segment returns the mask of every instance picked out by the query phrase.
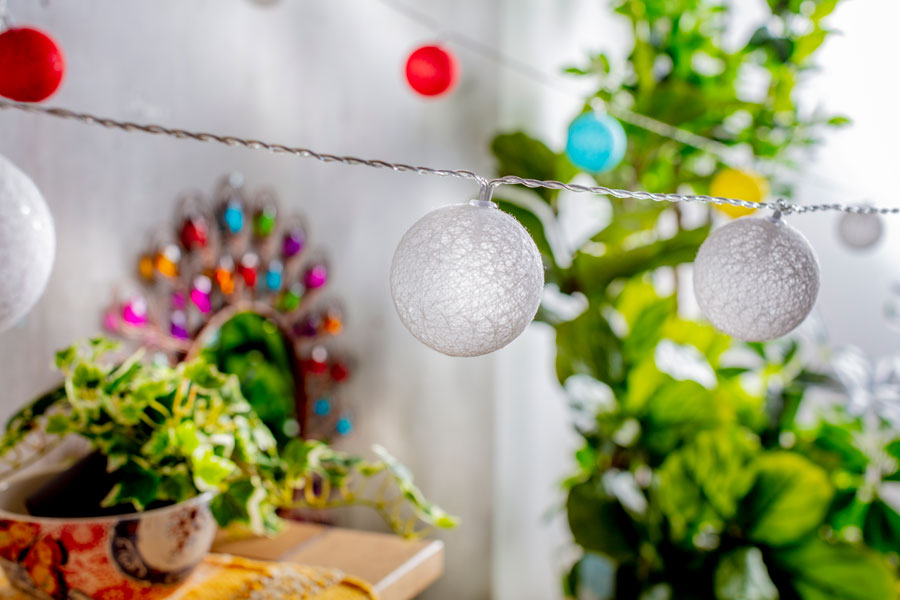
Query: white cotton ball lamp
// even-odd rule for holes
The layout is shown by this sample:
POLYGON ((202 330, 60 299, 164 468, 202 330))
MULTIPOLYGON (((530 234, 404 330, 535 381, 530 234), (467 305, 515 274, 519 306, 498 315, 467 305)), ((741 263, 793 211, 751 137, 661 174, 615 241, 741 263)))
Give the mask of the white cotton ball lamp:
POLYGON ((865 250, 874 247, 882 237, 883 231, 883 224, 880 216, 876 214, 854 213, 844 213, 838 221, 838 235, 845 245, 857 250, 865 250))
POLYGON ((31 179, 4 157, 0 155, 0 331, 6 330, 24 316, 35 304, 45 289, 53 264, 55 252, 55 232, 51 214, 40 192, 31 179))
POLYGON ((412 226, 403 237, 396 250, 391 267, 390 282, 393 300, 400 319, 416 338, 433 349, 451 356, 464 357, 483 355, 504 347, 518 336, 533 319, 540 303, 544 280, 541 255, 532 238, 521 224, 490 201, 490 191, 479 200, 443 207, 427 214, 412 226))
POLYGON ((735 220, 712 232, 700 248, 694 263, 694 288, 697 301, 703 314, 716 328, 736 338, 746 341, 765 341, 785 335, 798 326, 807 316, 815 305, 820 283, 819 265, 812 247, 803 235, 776 216, 771 218, 744 217, 735 220))

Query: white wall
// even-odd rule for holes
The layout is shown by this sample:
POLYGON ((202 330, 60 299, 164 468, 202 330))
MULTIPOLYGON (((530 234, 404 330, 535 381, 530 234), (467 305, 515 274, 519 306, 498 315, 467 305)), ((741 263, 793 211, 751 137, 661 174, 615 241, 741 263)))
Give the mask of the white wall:
MULTIPOLYGON (((99 331, 101 311, 117 283, 131 276, 135 260, 151 228, 170 219, 177 192, 189 188, 210 189, 221 175, 235 168, 244 172, 250 184, 274 184, 286 205, 306 212, 315 241, 330 249, 334 292, 345 300, 349 321, 343 343, 358 356, 358 369, 348 391, 357 409, 357 431, 349 446, 364 450, 374 441, 381 442, 412 468, 428 496, 462 517, 464 526, 447 535, 448 574, 428 595, 434 598, 486 598, 489 594, 493 425, 493 358, 461 360, 441 356, 417 343, 396 318, 386 281, 394 247, 407 227, 431 208, 464 200, 478 192, 471 183, 331 165, 263 153, 103 130, 72 123, 5 112, 0 113, 0 152, 25 170, 43 191, 57 221, 58 257, 46 295, 21 326, 0 335, 0 413, 6 414, 55 381, 50 366, 53 350, 99 331)), ((51 2, 47 8, 27 0, 11 0, 10 7, 18 23, 32 23, 53 33, 68 55, 68 78, 51 103, 120 118, 261 138, 334 152, 489 172, 487 143, 496 127, 497 101, 496 71, 491 64, 467 62, 461 85, 451 97, 437 102, 422 101, 407 90, 401 76, 405 56, 429 34, 376 3, 358 0, 282 1, 265 9, 247 0, 51 2)), ((496 10, 480 1, 433 0, 422 7, 455 27, 489 40, 496 26, 496 10)))

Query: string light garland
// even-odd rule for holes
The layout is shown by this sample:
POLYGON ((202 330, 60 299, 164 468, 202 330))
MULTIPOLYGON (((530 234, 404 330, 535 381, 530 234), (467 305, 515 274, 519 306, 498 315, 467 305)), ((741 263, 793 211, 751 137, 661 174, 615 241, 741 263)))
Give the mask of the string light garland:
MULTIPOLYGON (((59 118, 126 132, 160 135, 177 139, 200 141, 315 159, 321 162, 384 169, 396 172, 471 180, 480 184, 483 198, 490 199, 493 190, 504 185, 519 185, 531 188, 544 188, 599 195, 622 199, 629 199, 676 203, 691 202, 751 209, 768 209, 780 216, 831 211, 855 215, 883 215, 900 213, 900 207, 880 207, 868 204, 854 205, 836 203, 814 204, 793 204, 780 199, 774 201, 756 202, 726 197, 638 191, 525 178, 513 175, 489 178, 468 170, 444 169, 320 152, 308 148, 288 146, 254 139, 172 128, 156 124, 138 124, 54 107, 0 100, 0 109, 11 110, 59 118)), ((481 290, 462 289, 459 296, 449 300, 462 307, 471 303, 481 290)), ((808 282, 786 275, 777 277, 778 285, 795 283, 806 286, 808 282)), ((747 308, 733 303, 721 310, 737 313, 747 308)), ((746 255, 732 255, 735 265, 751 262, 746 255)), ((720 237, 727 237, 732 230, 727 225, 717 232, 720 237)), ((507 248, 499 248, 495 254, 500 257, 509 256, 507 248)), ((444 255, 441 247, 430 257, 437 261, 444 255)), ((770 263, 757 261, 762 272, 771 267, 770 263)), ((782 328, 775 328, 767 334, 783 335, 782 328)), ((479 350, 489 351, 497 344, 488 344, 479 350)), ((751 217, 735 220, 729 225, 737 225, 751 217)), ((526 314, 530 309, 526 302, 521 309, 526 314)), ((531 301, 531 296, 525 294, 522 301, 531 301)), ((763 283, 767 280, 763 276, 759 282, 763 283)), ((512 236, 508 243, 515 244, 512 236)), ((720 327, 726 324, 719 320, 720 327)))

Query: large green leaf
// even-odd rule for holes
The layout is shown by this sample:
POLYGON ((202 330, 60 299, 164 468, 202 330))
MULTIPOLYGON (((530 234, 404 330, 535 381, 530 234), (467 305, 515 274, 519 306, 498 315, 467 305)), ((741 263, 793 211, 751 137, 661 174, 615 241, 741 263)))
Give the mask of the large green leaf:
POLYGON ((576 542, 585 549, 600 553, 619 561, 635 556, 637 535, 633 528, 633 521, 618 501, 607 495, 599 485, 593 482, 586 482, 575 485, 569 492, 566 505, 568 520, 576 542))
POLYGON ((757 479, 745 503, 748 537, 753 541, 773 546, 782 546, 795 543, 812 532, 822 523, 830 505, 834 492, 827 473, 822 468, 800 455, 788 452, 776 451, 761 455, 756 463, 757 479))
POLYGON ((719 429, 701 432, 685 446, 669 454, 659 469, 658 497, 660 508, 669 521, 671 534, 676 541, 692 537, 698 533, 721 533, 728 522, 735 517, 739 503, 754 483, 752 464, 759 448, 757 438, 738 428, 724 430, 719 429))
POLYGON ((576 252, 571 269, 575 278, 571 285, 584 293, 590 298, 606 298, 608 284, 617 279, 630 277, 662 267, 677 265, 693 261, 699 248, 709 233, 709 228, 705 226, 693 229, 681 231, 671 238, 660 240, 625 251, 597 256, 583 251, 576 252))
POLYGON ((733 412, 727 404, 718 401, 712 391, 691 380, 678 381, 664 375, 661 386, 646 398, 644 410, 641 419, 644 432, 643 442, 653 451, 663 454, 674 448, 683 440, 689 439, 703 431, 717 428, 723 424, 733 419, 733 412))
POLYGON ((882 557, 862 548, 848 545, 833 545, 812 536, 802 544, 773 551, 771 557, 770 568, 778 568, 801 600, 896 600, 898 596, 898 584, 894 572, 882 557))
POLYGON ((556 368, 559 381, 563 383, 573 374, 587 374, 608 384, 613 384, 622 380, 624 373, 624 367, 620 339, 614 334, 606 320, 595 307, 590 306, 586 311, 573 320, 559 324, 556 328, 557 340, 557 349, 556 368))
POLYGON ((876 499, 871 503, 865 519, 863 531, 863 538, 870 547, 885 553, 900 553, 900 513, 893 507, 881 499, 876 499))
MULTIPOLYGON (((578 172, 565 155, 555 153, 542 142, 520 131, 496 136, 492 141, 491 148, 498 161, 498 171, 500 175, 516 175, 521 177, 542 180, 556 180, 567 182, 578 172)), ((537 188, 533 191, 549 203, 558 195, 559 191, 543 188, 537 188)))
POLYGON ((739 548, 721 558, 715 572, 715 592, 717 600, 777 600, 779 596, 777 589, 769 576, 768 570, 764 562, 762 553, 757 547, 739 548))

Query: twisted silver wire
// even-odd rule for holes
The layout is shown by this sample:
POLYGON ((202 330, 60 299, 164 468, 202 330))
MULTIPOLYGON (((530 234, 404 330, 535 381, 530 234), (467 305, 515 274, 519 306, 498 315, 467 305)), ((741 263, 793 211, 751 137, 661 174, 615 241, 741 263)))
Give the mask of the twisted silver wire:
POLYGON ((203 132, 196 132, 154 124, 142 124, 126 121, 122 121, 57 107, 50 107, 0 99, 0 109, 50 116, 132 133, 136 132, 224 145, 315 159, 321 162, 386 169, 396 172, 464 179, 477 182, 483 188, 493 189, 503 185, 519 185, 531 188, 542 188, 615 197, 660 202, 691 202, 733 206, 751 209, 770 209, 779 214, 799 214, 828 211, 837 211, 858 214, 900 214, 900 207, 880 207, 869 205, 847 205, 835 203, 812 205, 791 204, 781 199, 770 202, 755 202, 723 197, 625 190, 600 186, 590 186, 566 183, 553 180, 540 180, 511 175, 491 179, 471 171, 417 166, 378 159, 371 159, 325 153, 302 147, 295 147, 253 139, 203 132))

